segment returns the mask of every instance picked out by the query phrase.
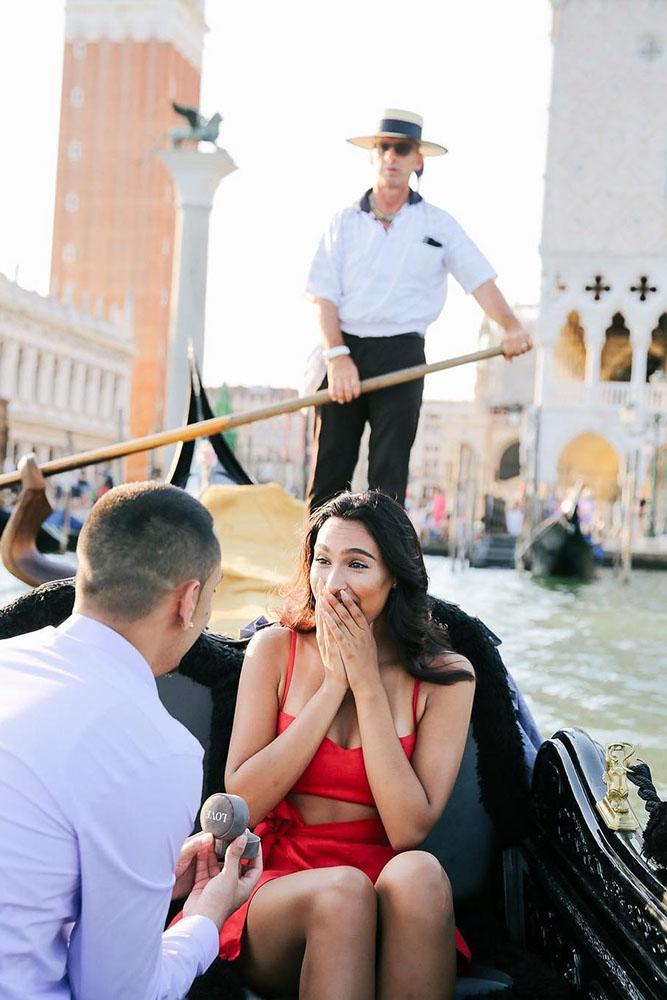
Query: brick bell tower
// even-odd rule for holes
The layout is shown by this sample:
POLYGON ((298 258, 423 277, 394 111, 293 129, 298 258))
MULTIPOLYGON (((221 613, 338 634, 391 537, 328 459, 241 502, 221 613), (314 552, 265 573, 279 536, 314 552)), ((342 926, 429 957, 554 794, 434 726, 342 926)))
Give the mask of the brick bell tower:
MULTIPOLYGON (((204 0, 67 0, 58 166, 51 273, 53 293, 105 313, 132 297, 136 354, 132 372, 129 426, 132 437, 147 434, 163 428, 175 212, 171 178, 154 152, 165 145, 166 132, 177 120, 171 108, 172 99, 187 105, 198 105, 204 31, 204 0)), ((150 455, 136 455, 127 460, 128 479, 144 478, 151 474, 150 455)))

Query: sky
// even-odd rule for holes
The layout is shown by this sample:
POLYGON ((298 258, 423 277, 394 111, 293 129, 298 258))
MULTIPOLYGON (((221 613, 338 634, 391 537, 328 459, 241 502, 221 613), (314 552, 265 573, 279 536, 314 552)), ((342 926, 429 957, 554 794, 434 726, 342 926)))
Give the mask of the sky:
MULTIPOLYGON (((206 383, 299 385, 306 356, 317 340, 313 310, 302 295, 307 271, 322 229, 334 212, 357 198, 373 181, 367 153, 345 142, 347 136, 371 133, 384 107, 406 108, 424 115, 424 137, 449 147, 449 155, 428 161, 420 193, 456 217, 494 264, 501 289, 511 304, 536 303, 540 285, 539 252, 551 63, 549 0, 428 0, 412 8, 395 0, 340 0, 326 4, 303 0, 207 0, 201 108, 206 115, 218 110, 224 116, 220 140, 239 168, 221 182, 211 214, 204 379, 206 383)), ((0 40, 0 120, 4 135, 0 191, 0 272, 43 295, 48 292, 64 31, 63 0, 26 0, 2 6, 0 40)), ((433 361, 475 349, 481 314, 476 303, 452 281, 444 313, 428 332, 427 359, 433 361)), ((432 398, 465 398, 473 393, 472 367, 429 377, 425 394, 432 398)))

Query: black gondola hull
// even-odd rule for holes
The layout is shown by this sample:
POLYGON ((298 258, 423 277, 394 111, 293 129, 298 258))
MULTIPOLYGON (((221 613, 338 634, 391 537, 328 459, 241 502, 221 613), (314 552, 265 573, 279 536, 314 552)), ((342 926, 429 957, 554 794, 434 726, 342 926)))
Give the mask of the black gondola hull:
POLYGON ((525 923, 528 946, 562 971, 583 996, 604 1000, 656 1000, 667 996, 667 916, 665 889, 656 872, 641 856, 641 835, 610 831, 604 824, 594 805, 605 796, 606 788, 602 778, 604 763, 602 751, 582 730, 565 730, 544 743, 537 758, 532 789, 534 813, 530 834, 521 850, 525 870, 524 893, 525 923))

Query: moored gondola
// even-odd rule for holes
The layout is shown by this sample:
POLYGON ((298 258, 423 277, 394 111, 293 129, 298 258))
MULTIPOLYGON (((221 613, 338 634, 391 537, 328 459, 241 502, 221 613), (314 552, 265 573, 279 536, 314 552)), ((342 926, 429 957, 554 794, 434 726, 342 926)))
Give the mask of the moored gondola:
POLYGON ((595 574, 595 562, 592 544, 581 534, 576 503, 570 513, 561 512, 542 521, 535 529, 517 554, 517 563, 530 570, 535 577, 561 577, 589 581, 595 574))

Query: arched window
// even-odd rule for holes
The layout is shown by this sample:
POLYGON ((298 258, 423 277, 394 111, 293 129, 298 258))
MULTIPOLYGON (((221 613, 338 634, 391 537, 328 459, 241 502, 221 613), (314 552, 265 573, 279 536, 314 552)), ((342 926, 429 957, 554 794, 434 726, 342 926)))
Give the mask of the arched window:
POLYGON ((502 481, 514 478, 520 474, 520 456, 519 441, 515 441, 506 448, 501 457, 498 473, 498 479, 502 481))
POLYGON ((561 329, 554 348, 554 359, 555 373, 558 377, 583 381, 585 377, 586 355, 586 347, 583 328, 581 325, 579 316, 576 311, 571 311, 568 316, 565 324, 561 329))
POLYGON ((600 371, 600 381, 629 382, 631 378, 632 360, 632 347, 630 339, 630 332, 621 313, 616 313, 613 318, 611 326, 606 330, 605 341, 601 356, 600 371))
POLYGON ((619 458, 614 448, 607 439, 598 434, 589 431, 578 435, 569 441, 562 450, 558 458, 557 466, 559 482, 559 489, 561 493, 576 486, 590 489, 597 500, 612 501, 616 498, 618 491, 619 469, 619 458))
POLYGON ((650 381, 651 379, 658 380, 662 378, 667 378, 667 313, 663 313, 660 317, 656 328, 652 331, 652 335, 647 357, 646 377, 646 381, 650 381))

